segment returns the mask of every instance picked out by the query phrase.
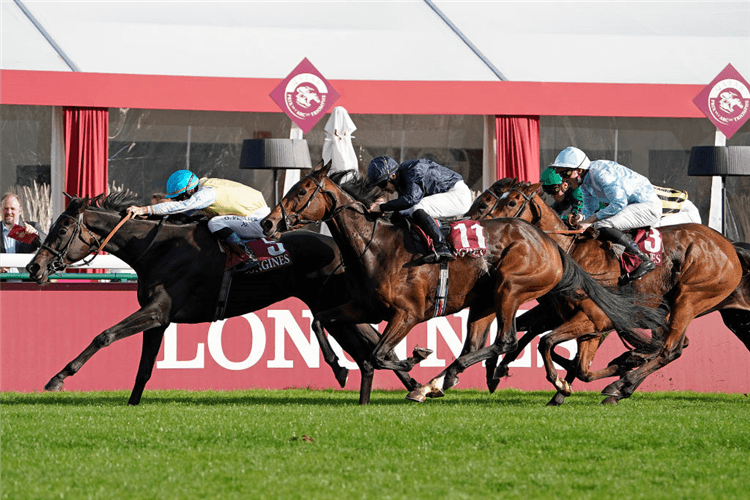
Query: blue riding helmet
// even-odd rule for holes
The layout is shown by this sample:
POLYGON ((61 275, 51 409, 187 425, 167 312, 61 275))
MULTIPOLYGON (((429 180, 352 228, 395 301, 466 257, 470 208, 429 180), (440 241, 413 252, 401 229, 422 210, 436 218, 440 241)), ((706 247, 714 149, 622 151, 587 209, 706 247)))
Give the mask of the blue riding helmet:
POLYGON ((373 159, 370 163, 368 167, 367 177, 369 182, 376 185, 388 179, 392 173, 393 173, 399 168, 399 164, 392 158, 387 156, 380 156, 373 159))
POLYGON ((166 185, 166 198, 174 198, 188 190, 198 186, 199 180, 195 174, 188 170, 179 170, 170 175, 166 185))

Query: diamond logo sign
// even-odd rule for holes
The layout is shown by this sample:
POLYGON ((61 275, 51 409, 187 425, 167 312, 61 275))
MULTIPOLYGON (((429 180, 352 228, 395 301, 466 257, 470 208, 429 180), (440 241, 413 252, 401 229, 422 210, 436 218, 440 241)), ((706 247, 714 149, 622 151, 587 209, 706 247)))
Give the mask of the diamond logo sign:
POLYGON ((750 86, 731 64, 728 64, 715 79, 696 96, 693 101, 696 105, 715 125, 728 139, 750 118, 750 86))
POLYGON ((269 95, 277 104, 300 128, 305 133, 309 132, 331 106, 337 101, 340 96, 327 80, 320 74, 306 57, 269 95))

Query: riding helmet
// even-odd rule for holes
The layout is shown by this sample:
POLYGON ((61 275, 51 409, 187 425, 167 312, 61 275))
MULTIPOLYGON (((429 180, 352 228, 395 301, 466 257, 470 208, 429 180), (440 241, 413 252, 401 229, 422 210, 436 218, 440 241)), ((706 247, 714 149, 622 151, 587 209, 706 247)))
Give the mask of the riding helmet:
POLYGON ((388 156, 380 156, 375 158, 369 163, 367 175, 369 183, 376 185, 388 179, 392 173, 393 173, 399 168, 399 164, 392 158, 388 156))
POLYGON ((566 148, 559 153, 554 162, 550 167, 568 169, 579 169, 588 170, 590 163, 590 161, 585 153, 579 149, 571 146, 566 148))
POLYGON ((198 186, 199 180, 195 174, 188 170, 179 170, 170 175, 166 185, 166 198, 174 198, 188 190, 198 186))

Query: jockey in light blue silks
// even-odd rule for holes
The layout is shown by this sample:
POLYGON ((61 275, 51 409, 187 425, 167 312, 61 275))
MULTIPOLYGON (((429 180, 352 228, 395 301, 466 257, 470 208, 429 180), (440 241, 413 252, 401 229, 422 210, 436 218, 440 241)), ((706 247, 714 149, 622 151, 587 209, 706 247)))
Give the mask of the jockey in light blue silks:
POLYGON ((259 222, 269 214, 270 210, 261 192, 238 182, 217 178, 199 178, 189 170, 178 170, 171 175, 167 182, 167 198, 175 200, 142 207, 132 206, 127 210, 135 215, 164 215, 178 213, 188 213, 200 210, 209 218, 208 225, 209 230, 218 237, 238 247, 247 255, 249 260, 239 266, 238 270, 245 271, 258 266, 259 262, 252 250, 244 244, 241 238, 260 238, 264 235, 259 222))
POLYGON ((604 160, 590 161, 584 152, 574 147, 568 147, 561 152, 551 166, 564 178, 576 179, 583 195, 583 221, 578 226, 584 229, 591 226, 598 230, 600 239, 623 245, 626 253, 636 256, 641 260, 641 264, 628 275, 627 280, 631 281, 639 279, 657 267, 652 261, 623 230, 658 226, 662 215, 662 204, 653 187, 647 178, 616 162, 604 160), (600 209, 600 202, 607 203, 606 207, 600 209))
POLYGON ((429 263, 454 259, 453 255, 433 218, 462 216, 470 208, 472 201, 471 191, 457 172, 427 159, 410 160, 399 164, 392 158, 387 156, 381 156, 372 160, 368 167, 368 181, 389 193, 398 192, 398 197, 385 203, 375 202, 369 209, 374 212, 395 211, 410 218, 434 242, 434 253, 421 260, 429 263))

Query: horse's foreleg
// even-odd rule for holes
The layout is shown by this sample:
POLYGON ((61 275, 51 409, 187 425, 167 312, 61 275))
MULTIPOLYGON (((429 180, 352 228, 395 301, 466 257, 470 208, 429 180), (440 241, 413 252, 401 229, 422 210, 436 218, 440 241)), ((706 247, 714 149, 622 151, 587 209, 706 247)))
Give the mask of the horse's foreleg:
POLYGON ((344 388, 348 378, 348 369, 339 365, 337 356, 334 352, 328 340, 328 338, 320 322, 315 319, 312 323, 312 329, 318 341, 324 359, 334 372, 335 377, 341 388, 344 388))
MULTIPOLYGON (((406 397, 406 399, 417 402, 424 402, 427 397, 436 398, 444 396, 444 391, 458 384, 458 379, 457 375, 464 370, 454 361, 453 363, 426 384, 409 392, 406 397)), ((475 312, 470 310, 468 321, 467 335, 461 352, 460 357, 476 351, 484 346, 486 342, 490 327, 495 318, 491 311, 485 311, 481 314, 477 315, 475 312)))
POLYGON ((163 338, 164 333, 166 326, 147 330, 143 332, 141 357, 134 387, 128 402, 129 405, 138 405, 141 399, 145 386, 152 374, 153 369, 163 338))
POLYGON ((168 325, 164 312, 160 310, 161 306, 152 303, 129 316, 119 323, 97 335, 85 350, 68 364, 45 385, 45 390, 52 391, 62 390, 64 383, 64 379, 78 372, 83 365, 98 351, 116 341, 146 330, 168 325))
MULTIPOLYGON (((547 378, 554 387, 566 397, 571 394, 570 383, 566 380, 560 379, 554 365, 551 353, 553 348, 560 343, 568 340, 575 339, 584 334, 593 332, 595 328, 584 312, 579 311, 570 319, 541 339, 538 348, 544 363, 547 378)), ((569 367, 570 360, 566 360, 569 367)), ((567 371, 574 371, 572 368, 567 371)))

